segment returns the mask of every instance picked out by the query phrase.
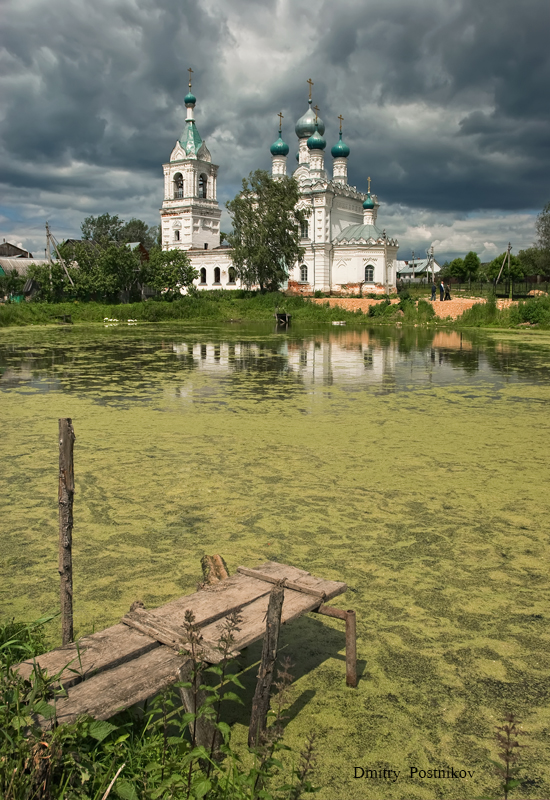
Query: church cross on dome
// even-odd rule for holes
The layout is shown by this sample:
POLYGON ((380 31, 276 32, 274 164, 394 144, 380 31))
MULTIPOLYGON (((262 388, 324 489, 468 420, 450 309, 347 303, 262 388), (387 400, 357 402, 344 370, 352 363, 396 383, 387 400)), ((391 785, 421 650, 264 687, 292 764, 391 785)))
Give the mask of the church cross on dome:
POLYGON ((279 117, 279 131, 281 134, 282 128, 282 119, 284 118, 282 112, 279 112, 277 116, 279 117))
POLYGON ((317 105, 313 107, 313 109, 316 113, 315 123, 316 122, 317 124, 318 120, 318 115, 320 110, 318 106, 317 105))
POLYGON ((189 76, 189 83, 188 85, 190 90, 192 86, 192 75, 194 71, 193 72, 192 68, 188 68, 189 76))
POLYGON ((340 114, 338 117, 338 118, 340 121, 340 133, 342 133, 342 124, 344 120, 343 116, 340 114))
POLYGON ((310 77, 307 81, 307 82, 309 85, 309 99, 311 102, 312 96, 312 88, 314 84, 310 77))
POLYGON ((368 192, 370 195, 370 189, 371 179, 369 175, 368 180, 368 192))

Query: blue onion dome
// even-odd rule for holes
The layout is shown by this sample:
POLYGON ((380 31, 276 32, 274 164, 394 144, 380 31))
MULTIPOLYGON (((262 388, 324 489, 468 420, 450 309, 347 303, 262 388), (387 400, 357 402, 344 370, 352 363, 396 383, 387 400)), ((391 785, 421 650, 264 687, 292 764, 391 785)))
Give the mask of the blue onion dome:
POLYGON ((326 146, 326 142, 320 133, 318 127, 318 123, 316 123, 314 133, 308 138, 307 142, 307 146, 309 150, 324 150, 326 146))
POLYGON ((187 95, 185 96, 184 101, 186 107, 194 107, 196 103, 196 97, 189 91, 187 95))
POLYGON ((363 209, 374 209, 375 205, 375 203, 369 191, 364 202, 363 203, 363 209))
POLYGON ((287 156, 289 152, 289 147, 282 138, 282 132, 279 128, 279 138, 270 146, 270 151, 273 156, 287 156))
MULTIPOLYGON (((314 134, 315 130, 315 122, 316 116, 311 106, 312 101, 310 97, 309 102, 309 107, 305 114, 300 118, 296 124, 295 129, 296 135, 301 139, 308 138, 314 134)), ((317 117, 317 123, 319 132, 322 136, 325 131, 325 126, 320 117, 317 117)))
POLYGON ((350 154, 350 148, 343 142, 342 137, 342 132, 340 132, 339 137, 339 141, 333 146, 331 150, 331 154, 333 158, 347 158, 350 154))

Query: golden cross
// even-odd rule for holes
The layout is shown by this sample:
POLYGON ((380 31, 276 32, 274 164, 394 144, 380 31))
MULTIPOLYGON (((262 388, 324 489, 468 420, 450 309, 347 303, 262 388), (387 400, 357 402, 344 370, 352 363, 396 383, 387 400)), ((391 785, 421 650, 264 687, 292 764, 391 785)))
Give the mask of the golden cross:
POLYGON ((279 117, 279 130, 283 129, 282 128, 282 119, 284 118, 282 112, 279 112, 277 116, 279 117))
POLYGON ((317 105, 312 109, 316 112, 316 116, 315 120, 316 124, 318 120, 318 114, 320 109, 319 109, 317 105))
POLYGON ((188 68, 189 76, 189 89, 191 89, 192 83, 192 76, 193 70, 190 68, 188 68))
POLYGON ((309 85, 309 98, 311 101, 312 95, 312 88, 314 84, 314 83, 311 79, 311 78, 307 80, 307 82, 309 85))
POLYGON ((342 123, 344 119, 342 115, 339 115, 338 118, 340 121, 340 134, 342 131, 342 123))
POLYGON ((371 179, 372 178, 368 177, 368 192, 370 195, 370 189, 371 179))

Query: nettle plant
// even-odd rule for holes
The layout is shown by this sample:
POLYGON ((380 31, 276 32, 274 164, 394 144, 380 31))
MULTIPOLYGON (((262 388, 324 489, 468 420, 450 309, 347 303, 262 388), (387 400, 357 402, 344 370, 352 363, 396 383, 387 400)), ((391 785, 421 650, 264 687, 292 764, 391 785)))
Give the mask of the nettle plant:
POLYGON ((237 616, 228 619, 218 645, 222 658, 218 665, 206 665, 201 655, 201 637, 192 614, 188 613, 185 625, 193 653, 187 671, 180 670, 181 680, 140 709, 130 709, 105 722, 84 716, 71 724, 56 724, 55 710, 60 674, 49 677, 36 668, 32 682, 25 681, 13 666, 21 660, 44 653, 43 625, 51 616, 31 625, 9 623, 0 627, 0 796, 5 800, 106 800, 110 797, 126 800, 201 800, 296 800, 306 793, 316 792, 310 779, 314 766, 313 737, 309 737, 296 766, 287 775, 279 754, 289 749, 282 741, 285 704, 291 679, 288 660, 279 668, 268 726, 257 746, 239 754, 231 743, 231 727, 221 719, 225 701, 242 702, 232 688, 243 689, 236 666, 230 657, 239 620, 237 616), (40 717, 51 721, 51 730, 44 731, 39 724, 40 717), (180 693, 186 697, 186 710, 182 705, 180 693))

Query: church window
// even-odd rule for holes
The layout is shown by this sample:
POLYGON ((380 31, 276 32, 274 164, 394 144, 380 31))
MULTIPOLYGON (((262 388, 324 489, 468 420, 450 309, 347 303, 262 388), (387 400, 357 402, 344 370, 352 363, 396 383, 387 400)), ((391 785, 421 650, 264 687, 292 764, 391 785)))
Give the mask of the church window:
POLYGON ((231 284, 235 284, 236 282, 236 271, 234 267, 230 267, 228 271, 228 283, 231 284))
POLYGON ((306 265, 302 265, 300 268, 300 281, 303 282, 307 282, 308 280, 308 269, 306 265))
POLYGON ((173 181, 174 187, 174 199, 179 199, 183 198, 184 194, 183 188, 184 186, 182 173, 177 173, 174 177, 173 181))
POLYGON ((217 266, 214 270, 214 282, 215 284, 219 284, 220 282, 220 268, 218 267, 217 266))
POLYGON ((202 284, 206 284, 207 280, 206 275, 206 268, 202 267, 200 271, 200 283, 202 284))
POLYGON ((309 226, 307 221, 301 223, 301 238, 306 240, 309 236, 309 226))
POLYGON ((204 173, 199 176, 199 193, 198 191, 199 198, 207 198, 207 188, 208 178, 204 173))
POLYGON ((178 241, 180 240, 180 232, 179 230, 175 230, 174 232, 175 240, 178 241))
POLYGON ((372 265, 369 265, 365 266, 365 282, 374 282, 374 268, 372 265))

